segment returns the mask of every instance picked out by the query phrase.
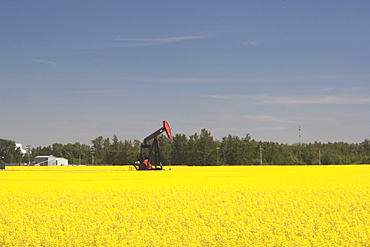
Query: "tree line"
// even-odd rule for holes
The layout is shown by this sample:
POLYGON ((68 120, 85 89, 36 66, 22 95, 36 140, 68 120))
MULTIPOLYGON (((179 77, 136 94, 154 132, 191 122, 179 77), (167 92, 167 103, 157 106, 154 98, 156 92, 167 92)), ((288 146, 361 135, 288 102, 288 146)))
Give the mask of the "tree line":
MULTIPOLYGON (((207 129, 203 129, 198 133, 188 136, 181 134, 175 134, 171 142, 164 134, 158 138, 163 164, 180 165, 299 165, 326 164, 370 164, 370 140, 366 139, 361 143, 332 142, 324 143, 319 142, 309 143, 283 144, 284 143, 256 141, 248 134, 244 137, 229 135, 219 140, 215 139, 207 129)), ((37 155, 52 155, 68 159, 70 164, 132 164, 139 155, 141 140, 119 140, 115 134, 112 139, 100 136, 90 141, 92 145, 82 144, 78 142, 65 144, 56 143, 43 147, 39 146, 28 150, 27 154, 22 154, 20 148, 16 149, 15 141, 0 139, 0 163, 25 163, 32 162, 37 155)))

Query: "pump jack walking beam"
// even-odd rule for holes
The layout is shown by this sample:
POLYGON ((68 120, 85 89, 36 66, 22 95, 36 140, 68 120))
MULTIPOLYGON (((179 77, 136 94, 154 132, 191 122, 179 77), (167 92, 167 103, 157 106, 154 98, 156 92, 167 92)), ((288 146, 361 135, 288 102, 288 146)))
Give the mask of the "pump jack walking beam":
POLYGON ((170 127, 168 123, 169 122, 163 121, 163 127, 162 127, 150 135, 143 139, 145 144, 153 139, 154 139, 164 132, 165 131, 167 135, 167 136, 170 140, 172 137, 172 135, 170 127))

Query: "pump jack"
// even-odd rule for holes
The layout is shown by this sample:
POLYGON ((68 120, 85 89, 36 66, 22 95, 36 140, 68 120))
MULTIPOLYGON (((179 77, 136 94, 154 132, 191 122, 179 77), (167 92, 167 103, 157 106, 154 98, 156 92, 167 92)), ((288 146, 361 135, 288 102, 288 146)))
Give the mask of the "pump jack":
POLYGON ((163 133, 164 132, 166 132, 168 138, 171 139, 172 135, 171 130, 169 124, 165 121, 163 121, 163 125, 162 127, 145 138, 140 148, 140 154, 134 165, 137 171, 138 170, 163 170, 162 163, 157 137, 163 133), (151 140, 152 144, 148 144, 151 140))

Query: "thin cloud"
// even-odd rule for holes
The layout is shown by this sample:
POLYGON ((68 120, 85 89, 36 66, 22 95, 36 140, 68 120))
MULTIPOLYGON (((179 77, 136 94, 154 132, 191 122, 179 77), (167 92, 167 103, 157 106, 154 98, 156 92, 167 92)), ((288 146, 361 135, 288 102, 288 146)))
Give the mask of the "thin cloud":
POLYGON ((55 66, 58 64, 54 61, 48 60, 39 59, 34 60, 35 62, 43 64, 51 65, 55 66))
POLYGON ((365 91, 368 89, 360 87, 356 87, 354 88, 326 88, 319 91, 322 93, 334 92, 337 93, 353 93, 365 91))
POLYGON ((117 93, 117 91, 111 90, 87 90, 83 91, 74 91, 70 93, 83 94, 104 94, 113 93, 117 93))
POLYGON ((251 97, 254 98, 258 104, 273 105, 277 104, 282 105, 296 105, 300 104, 311 105, 341 105, 362 104, 366 104, 370 103, 370 97, 365 97, 343 96, 334 95, 318 96, 299 96, 301 97, 295 96, 277 96, 261 95, 251 97))
POLYGON ((163 82, 174 83, 180 83, 178 84, 184 83, 182 84, 191 83, 212 83, 223 82, 227 80, 216 78, 201 78, 183 77, 178 77, 176 78, 166 78, 162 79, 163 82))
MULTIPOLYGON (((256 105, 345 105, 366 104, 370 104, 370 97, 362 96, 354 94, 346 94, 342 93, 335 95, 309 96, 290 96, 292 95, 284 96, 268 95, 264 94, 260 95, 208 95, 209 98, 219 99, 226 100, 233 100, 246 102, 250 102, 256 105)), ((354 89, 349 91, 354 93, 354 89)))
POLYGON ((278 76, 268 77, 264 77, 253 79, 254 81, 259 83, 266 82, 292 82, 311 81, 323 81, 337 78, 337 76, 327 75, 309 75, 305 76, 278 76))
POLYGON ((138 39, 124 38, 118 37, 114 40, 116 41, 120 41, 124 42, 123 46, 126 47, 131 47, 148 46, 159 45, 167 43, 171 43, 184 41, 191 40, 203 39, 210 38, 210 36, 204 35, 200 35, 198 36, 182 36, 176 37, 158 38, 138 39))
POLYGON ((217 99, 223 99, 224 100, 231 99, 232 96, 228 95, 209 95, 206 97, 217 99))
POLYGON ((161 77, 149 76, 151 77, 145 76, 125 76, 124 79, 133 81, 142 82, 153 82, 175 84, 196 84, 213 83, 217 83, 230 81, 227 79, 219 78, 215 78, 209 77, 211 78, 193 77, 161 77))
POLYGON ((254 41, 244 42, 243 45, 246 46, 259 46, 260 44, 260 42, 256 40, 254 41))
POLYGON ((274 117, 276 116, 264 115, 247 115, 244 117, 250 120, 253 120, 265 122, 271 122, 280 123, 293 122, 284 118, 274 117))
POLYGON ((283 126, 268 126, 264 127, 261 127, 251 128, 250 131, 263 131, 261 130, 266 131, 272 130, 277 131, 287 129, 287 127, 283 126))

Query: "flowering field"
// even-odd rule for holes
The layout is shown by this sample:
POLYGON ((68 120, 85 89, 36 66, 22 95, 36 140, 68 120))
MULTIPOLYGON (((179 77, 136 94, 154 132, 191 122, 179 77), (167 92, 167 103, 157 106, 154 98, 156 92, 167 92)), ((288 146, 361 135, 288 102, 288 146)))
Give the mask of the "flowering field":
POLYGON ((7 167, 5 171, 0 171, 0 246, 370 246, 370 166, 351 165, 351 166, 231 167, 174 167, 165 171, 129 171, 129 167, 7 167))

